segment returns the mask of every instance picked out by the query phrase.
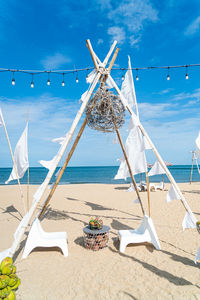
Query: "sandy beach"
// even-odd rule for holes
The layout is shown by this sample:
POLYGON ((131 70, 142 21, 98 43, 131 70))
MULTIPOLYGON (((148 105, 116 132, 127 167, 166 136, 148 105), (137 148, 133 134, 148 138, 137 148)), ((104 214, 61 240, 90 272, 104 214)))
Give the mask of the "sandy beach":
MULTIPOLYGON (((149 244, 129 245, 124 254, 119 252, 119 243, 117 233, 119 229, 135 229, 140 225, 142 216, 140 205, 132 203, 136 198, 135 192, 127 193, 128 184, 120 185, 91 184, 59 185, 41 222, 44 231, 67 231, 69 256, 65 258, 58 249, 36 249, 29 255, 27 259, 21 260, 23 249, 27 235, 25 235, 19 250, 15 256, 15 263, 17 267, 17 273, 21 280, 21 284, 17 292, 17 299, 30 300, 81 299, 167 299, 200 299, 200 264, 194 265, 194 257, 200 244, 200 237, 196 229, 189 229, 182 231, 182 221, 185 215, 185 210, 180 201, 174 200, 168 204, 164 201, 170 185, 166 184, 166 191, 151 192, 151 214, 161 246, 160 252, 149 244), (101 217, 105 225, 110 226, 110 233, 108 247, 98 251, 86 250, 83 244, 83 229, 88 223, 91 216, 101 217)), ((23 213, 23 208, 17 186, 0 186, 0 234, 1 240, 0 251, 10 247, 13 240, 13 235, 21 218, 19 212, 23 213)), ((200 219, 200 183, 185 183, 179 185, 197 219, 200 219)), ((145 192, 140 192, 146 212, 147 212, 147 196, 145 192)), ((38 186, 30 186, 31 196, 36 190, 38 186)), ((27 186, 23 186, 24 194, 27 186)))

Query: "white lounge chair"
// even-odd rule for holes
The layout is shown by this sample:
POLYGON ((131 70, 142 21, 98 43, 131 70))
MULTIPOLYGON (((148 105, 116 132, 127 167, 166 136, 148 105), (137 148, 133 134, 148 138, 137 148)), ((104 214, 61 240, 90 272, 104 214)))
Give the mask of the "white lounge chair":
POLYGON ((22 257, 23 259, 27 257, 34 248, 39 247, 57 247, 61 248, 62 252, 63 252, 64 256, 68 256, 67 237, 67 233, 65 232, 45 232, 42 228, 40 224, 40 221, 36 218, 33 223, 30 230, 25 247, 22 257))
POLYGON ((124 253, 127 245, 133 243, 140 243, 147 242, 152 243, 157 250, 161 249, 160 245, 154 226, 151 218, 145 215, 143 219, 142 223, 138 229, 134 230, 119 230, 118 233, 120 241, 120 252, 124 253))

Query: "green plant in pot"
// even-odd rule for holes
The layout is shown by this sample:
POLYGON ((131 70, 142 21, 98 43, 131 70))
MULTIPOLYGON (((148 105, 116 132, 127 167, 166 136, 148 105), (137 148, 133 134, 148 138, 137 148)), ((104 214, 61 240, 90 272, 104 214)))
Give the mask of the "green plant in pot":
POLYGON ((94 218, 92 216, 89 222, 89 226, 91 230, 101 229, 103 225, 103 221, 99 218, 98 217, 94 218))

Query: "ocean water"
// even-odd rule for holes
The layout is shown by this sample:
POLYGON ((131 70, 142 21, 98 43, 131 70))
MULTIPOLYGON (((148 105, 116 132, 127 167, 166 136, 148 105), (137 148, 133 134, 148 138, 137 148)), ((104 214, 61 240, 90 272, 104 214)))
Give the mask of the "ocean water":
MULTIPOLYGON (((117 166, 94 166, 90 167, 67 167, 61 179, 60 184, 65 184, 88 183, 96 183, 115 184, 131 182, 130 178, 127 179, 127 181, 121 180, 115 180, 113 179, 118 170, 117 166)), ((176 165, 168 167, 171 173, 177 182, 186 182, 190 181, 191 165, 176 165)), ((42 167, 30 167, 30 184, 41 184, 44 180, 47 174, 48 170, 42 167)), ((9 177, 12 168, 0 168, 0 185, 4 185, 5 182, 9 177)), ((200 176, 196 166, 194 166, 193 171, 193 181, 200 181, 200 176)), ((150 182, 160 182, 162 179, 162 175, 150 176, 150 182)), ((135 176, 136 182, 140 182, 141 180, 145 180, 145 174, 135 176)), ((25 174, 23 178, 19 180, 23 184, 27 184, 27 174, 25 174)), ((56 178, 55 176, 55 172, 52 178, 51 183, 55 182, 56 178)), ((165 182, 169 182, 169 181, 166 175, 164 175, 165 182)), ((16 180, 9 183, 10 184, 17 184, 16 180)), ((58 167, 56 171, 60 169, 58 167)))

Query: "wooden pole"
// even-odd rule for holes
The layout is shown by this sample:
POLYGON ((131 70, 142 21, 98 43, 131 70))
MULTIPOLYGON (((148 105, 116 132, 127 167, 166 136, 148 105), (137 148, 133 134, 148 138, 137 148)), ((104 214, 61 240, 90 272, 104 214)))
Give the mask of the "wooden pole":
POLYGON ((150 190, 149 179, 148 172, 145 172, 146 176, 147 190, 148 205, 148 209, 149 217, 151 216, 151 212, 150 199, 150 190))
POLYGON ((121 138, 121 136, 118 128, 115 126, 116 131, 119 141, 120 144, 124 155, 124 157, 126 161, 128 167, 129 173, 133 183, 138 199, 139 200, 143 215, 145 215, 145 213, 141 199, 139 193, 138 188, 133 175, 128 159, 123 142, 121 138))
POLYGON ((87 123, 87 119, 86 117, 74 142, 72 147, 62 168, 52 188, 50 193, 45 201, 45 204, 44 202, 43 207, 39 215, 39 218, 40 220, 45 211, 56 189, 65 170, 73 154, 78 143, 87 123))
POLYGON ((190 183, 191 185, 192 181, 193 169, 194 155, 194 151, 192 151, 192 165, 191 170, 190 183))

